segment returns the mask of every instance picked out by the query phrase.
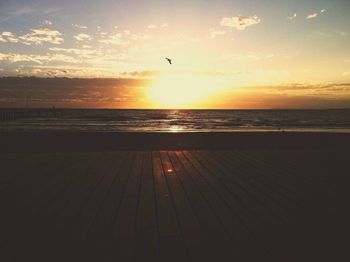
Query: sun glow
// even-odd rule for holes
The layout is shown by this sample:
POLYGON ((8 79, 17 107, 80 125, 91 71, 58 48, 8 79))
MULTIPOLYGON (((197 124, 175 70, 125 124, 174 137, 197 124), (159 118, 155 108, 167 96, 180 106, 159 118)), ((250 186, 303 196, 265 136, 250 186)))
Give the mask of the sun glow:
POLYGON ((221 89, 210 78, 202 76, 197 76, 184 73, 167 73, 159 76, 149 88, 149 100, 152 107, 161 108, 175 108, 179 109, 188 108, 200 108, 204 107, 214 99, 221 89))

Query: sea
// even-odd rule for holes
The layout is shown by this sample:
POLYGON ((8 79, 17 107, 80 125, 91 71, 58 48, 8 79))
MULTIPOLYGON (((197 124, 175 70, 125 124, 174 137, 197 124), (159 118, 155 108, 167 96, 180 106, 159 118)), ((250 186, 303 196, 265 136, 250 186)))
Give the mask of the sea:
POLYGON ((104 109, 60 109, 62 115, 58 116, 32 117, 0 122, 0 131, 67 131, 100 132, 235 132, 258 131, 284 131, 337 132, 350 132, 350 109, 312 110, 138 110, 104 109))

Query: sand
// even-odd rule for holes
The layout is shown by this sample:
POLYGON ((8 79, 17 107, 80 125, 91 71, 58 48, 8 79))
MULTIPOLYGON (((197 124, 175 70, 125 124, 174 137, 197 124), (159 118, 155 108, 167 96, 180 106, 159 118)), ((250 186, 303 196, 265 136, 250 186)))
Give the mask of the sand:
POLYGON ((232 132, 222 133, 218 132, 208 133, 126 133, 82 132, 2 132, 0 135, 0 152, 46 152, 103 151, 148 149, 146 150, 157 149, 308 149, 306 148, 320 149, 347 150, 350 146, 350 133, 298 132, 232 132))

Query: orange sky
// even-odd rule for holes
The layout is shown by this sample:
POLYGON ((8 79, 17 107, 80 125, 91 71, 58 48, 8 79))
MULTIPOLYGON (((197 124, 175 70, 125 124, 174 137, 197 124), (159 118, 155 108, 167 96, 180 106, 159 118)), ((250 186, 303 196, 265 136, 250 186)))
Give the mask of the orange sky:
POLYGON ((70 90, 54 81, 54 87, 32 86, 24 81, 19 81, 23 87, 13 86, 6 79, 0 87, 0 106, 23 105, 23 96, 30 96, 32 106, 56 104, 61 106, 80 107, 147 108, 330 108, 349 107, 350 95, 350 55, 349 18, 350 2, 343 0, 329 1, 323 0, 297 1, 278 1, 268 6, 265 1, 222 0, 214 1, 167 1, 153 0, 142 2, 134 0, 126 1, 114 1, 110 0, 92 1, 14 0, 7 3, 0 3, 0 76, 54 78, 60 77, 75 78, 111 78, 122 80, 146 80, 130 86, 128 81, 119 86, 120 81, 112 87, 101 80, 94 90, 85 81, 83 86, 75 86, 74 81, 69 82, 72 86, 70 90), (173 64, 169 65, 165 57, 173 58, 173 64))

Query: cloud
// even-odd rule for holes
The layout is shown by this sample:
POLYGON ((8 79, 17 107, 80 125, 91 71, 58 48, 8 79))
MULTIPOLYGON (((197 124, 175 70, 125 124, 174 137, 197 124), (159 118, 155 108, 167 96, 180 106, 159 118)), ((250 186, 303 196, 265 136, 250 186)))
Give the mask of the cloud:
POLYGON ((153 71, 150 70, 146 71, 138 71, 122 72, 120 75, 121 77, 126 78, 134 78, 132 79, 139 78, 151 78, 158 75, 160 73, 157 71, 153 71))
POLYGON ((336 33, 341 36, 345 36, 344 37, 348 35, 348 33, 344 31, 340 31, 336 33))
POLYGON ((93 39, 93 37, 91 35, 83 33, 80 33, 80 34, 73 36, 76 40, 81 41, 88 41, 93 39))
POLYGON ((342 76, 350 76, 350 71, 346 72, 344 72, 343 71, 342 76))
POLYGON ((73 54, 86 58, 90 58, 94 55, 103 55, 103 53, 102 51, 88 48, 79 49, 77 48, 58 48, 54 47, 56 48, 50 48, 50 51, 57 52, 61 52, 73 54))
POLYGON ((123 40, 123 34, 121 33, 118 33, 114 34, 106 36, 106 38, 102 39, 99 40, 100 43, 106 44, 123 45, 127 44, 127 41, 123 40))
POLYGON ((36 29, 31 29, 31 33, 29 33, 25 35, 19 37, 22 41, 25 44, 30 45, 32 44, 41 45, 44 43, 49 43, 58 45, 62 43, 63 43, 64 39, 63 40, 62 35, 59 31, 46 28, 38 28, 36 29))
POLYGON ((151 24, 153 25, 148 25, 147 28, 150 29, 154 29, 158 26, 151 24))
POLYGON ((342 37, 346 37, 348 34, 347 32, 341 31, 314 31, 313 33, 312 31, 312 35, 325 38, 329 38, 338 36, 342 37))
POLYGON ((305 18, 308 19, 312 19, 317 17, 318 15, 318 13, 312 13, 314 14, 310 14, 305 18))
POLYGON ((221 30, 209 29, 209 33, 211 38, 216 38, 218 36, 226 34, 226 31, 225 30, 221 30))
POLYGON ((288 17, 287 18, 287 19, 292 20, 293 20, 297 17, 297 13, 294 13, 292 16, 288 17))
POLYGON ((271 53, 264 53, 246 52, 248 53, 240 54, 234 54, 227 56, 223 56, 223 59, 225 60, 229 60, 246 61, 257 61, 262 60, 271 59, 275 57, 275 54, 271 53))
POLYGON ((227 17, 222 18, 221 22, 220 23, 221 26, 231 27, 235 28, 239 30, 245 30, 246 27, 261 23, 261 19, 257 16, 255 15, 253 16, 245 16, 227 17))
POLYGON ((302 83, 293 83, 279 86, 269 86, 271 87, 266 86, 258 88, 262 90, 267 93, 280 93, 278 94, 284 93, 292 95, 319 95, 321 96, 326 94, 331 95, 341 95, 350 94, 350 83, 318 83, 314 84, 302 83), (336 91, 342 91, 342 93, 333 93, 336 91))
POLYGON ((0 53, 0 61, 7 61, 12 63, 21 62, 32 62, 43 65, 44 63, 53 62, 77 63, 80 62, 80 61, 70 56, 65 55, 61 54, 54 54, 38 55, 28 54, 8 53, 0 53))
MULTIPOLYGON (((147 81, 146 79, 132 78, 119 78, 115 79, 101 78, 70 78, 54 77, 44 78, 30 77, 24 82, 22 77, 5 77, 0 79, 0 106, 13 105, 22 105, 24 99, 28 98, 30 106, 50 106, 55 105, 63 107, 128 107, 132 106, 135 107, 143 100, 142 91, 147 81)), ((62 75, 61 71, 51 70, 53 76, 62 75)), ((36 71, 38 74, 48 72, 48 70, 43 71, 36 71)))
POLYGON ((152 36, 148 34, 132 34, 131 39, 135 41, 142 40, 147 40, 152 38, 152 36))
POLYGON ((308 19, 312 19, 317 17, 321 14, 325 13, 326 11, 327 10, 323 9, 319 12, 321 13, 314 13, 310 14, 305 18, 308 19))
POLYGON ((168 27, 168 23, 164 23, 160 26, 164 28, 167 27, 168 27))
POLYGON ((80 29, 87 29, 88 27, 83 25, 73 24, 71 25, 73 26, 80 29))
POLYGON ((16 16, 20 16, 36 12, 37 10, 31 7, 27 6, 24 6, 20 8, 16 8, 15 10, 8 12, 11 14, 9 15, 16 16))
POLYGON ((53 24, 52 23, 50 20, 45 20, 43 23, 43 24, 48 26, 53 24))
POLYGON ((334 36, 332 33, 319 31, 316 31, 311 33, 316 36, 325 38, 329 38, 334 36))
POLYGON ((5 31, 1 33, 0 38, 0 42, 6 42, 15 43, 19 42, 18 38, 11 32, 10 32, 5 31))

